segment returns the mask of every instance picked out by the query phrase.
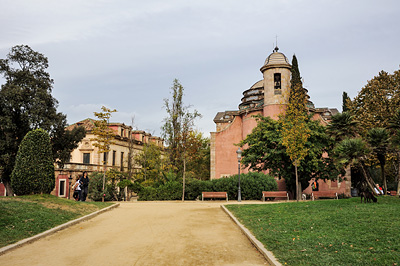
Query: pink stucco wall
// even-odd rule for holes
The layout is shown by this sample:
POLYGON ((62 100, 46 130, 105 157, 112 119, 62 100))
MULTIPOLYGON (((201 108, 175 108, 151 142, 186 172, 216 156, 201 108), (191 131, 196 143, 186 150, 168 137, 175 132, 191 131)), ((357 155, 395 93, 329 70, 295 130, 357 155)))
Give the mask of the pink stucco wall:
POLYGON ((224 176, 229 175, 237 174, 238 164, 236 152, 238 147, 233 144, 239 143, 242 139, 242 120, 240 116, 236 116, 235 118, 229 126, 223 130, 215 134, 215 158, 216 169, 215 178, 220 178, 224 176))

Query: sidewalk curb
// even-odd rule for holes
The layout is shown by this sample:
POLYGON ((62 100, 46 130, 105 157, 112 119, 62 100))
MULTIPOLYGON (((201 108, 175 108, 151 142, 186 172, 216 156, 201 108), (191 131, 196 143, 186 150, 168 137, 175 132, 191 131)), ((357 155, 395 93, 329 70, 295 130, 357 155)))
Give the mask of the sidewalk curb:
POLYGON ((265 258, 271 265, 278 266, 282 266, 282 264, 278 262, 272 252, 268 251, 260 241, 256 239, 250 231, 242 225, 224 205, 221 205, 221 207, 228 215, 238 226, 241 230, 252 243, 265 258))
POLYGON ((29 238, 24 239, 14 244, 9 245, 2 248, 0 248, 0 256, 6 253, 7 252, 23 246, 27 244, 32 243, 44 237, 55 233, 66 228, 92 218, 104 212, 115 208, 119 206, 120 205, 119 203, 115 203, 115 204, 97 211, 95 212, 79 218, 60 225, 38 234, 29 238))

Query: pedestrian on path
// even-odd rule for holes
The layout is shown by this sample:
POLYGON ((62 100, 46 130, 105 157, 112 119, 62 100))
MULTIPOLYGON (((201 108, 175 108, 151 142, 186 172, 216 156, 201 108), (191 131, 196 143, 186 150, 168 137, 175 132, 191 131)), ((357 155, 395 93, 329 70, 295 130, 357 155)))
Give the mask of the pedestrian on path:
POLYGON ((89 177, 86 171, 84 173, 83 171, 83 175, 80 179, 81 193, 81 197, 80 201, 86 201, 86 198, 88 194, 89 177))
POLYGON ((72 188, 73 188, 73 198, 77 201, 79 201, 81 197, 81 193, 80 180, 79 182, 80 177, 78 175, 76 178, 76 181, 72 188))

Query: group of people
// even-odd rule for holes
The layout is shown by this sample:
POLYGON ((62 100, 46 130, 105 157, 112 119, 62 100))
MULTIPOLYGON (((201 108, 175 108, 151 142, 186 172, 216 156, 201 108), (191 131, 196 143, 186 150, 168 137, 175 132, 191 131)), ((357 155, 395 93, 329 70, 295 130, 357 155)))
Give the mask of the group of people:
POLYGON ((379 184, 375 184, 375 188, 374 189, 376 193, 376 194, 380 195, 384 195, 384 193, 382 187, 379 186, 379 184))
POLYGON ((77 201, 86 201, 86 199, 88 192, 89 178, 87 172, 85 171, 82 176, 78 176, 76 177, 76 181, 72 188, 73 188, 74 193, 73 194, 73 198, 77 201))

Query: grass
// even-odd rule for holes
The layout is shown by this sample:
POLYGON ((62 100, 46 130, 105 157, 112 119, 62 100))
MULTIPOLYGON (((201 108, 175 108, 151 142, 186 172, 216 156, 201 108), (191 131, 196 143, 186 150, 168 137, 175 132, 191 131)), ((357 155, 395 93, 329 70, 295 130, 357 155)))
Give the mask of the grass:
POLYGON ((73 200, 62 199, 51 195, 34 195, 32 196, 8 197, 0 197, 0 248, 45 231, 54 227, 96 211, 103 208, 111 205, 111 203, 91 202, 77 202, 73 200))
POLYGON ((378 203, 361 204, 359 198, 336 200, 322 200, 311 202, 293 202, 276 204, 240 205, 230 205, 226 206, 264 245, 284 265, 400 265, 400 199, 396 197, 385 196, 378 198, 378 203))

